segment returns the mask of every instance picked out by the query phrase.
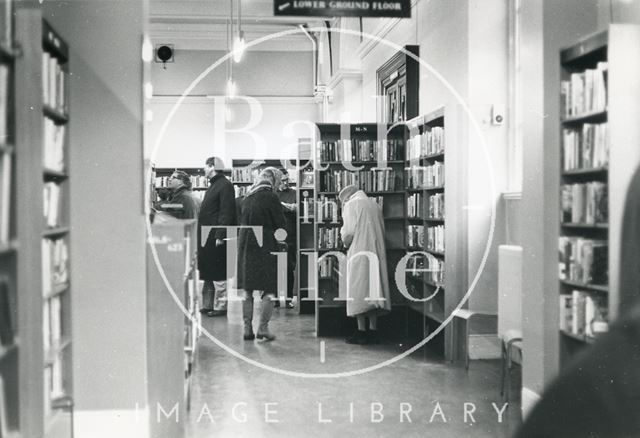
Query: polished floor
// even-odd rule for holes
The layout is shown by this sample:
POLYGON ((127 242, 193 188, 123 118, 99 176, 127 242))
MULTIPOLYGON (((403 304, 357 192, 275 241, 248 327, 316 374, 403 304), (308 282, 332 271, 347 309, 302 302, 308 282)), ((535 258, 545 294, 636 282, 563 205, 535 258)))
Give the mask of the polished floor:
POLYGON ((298 316, 292 310, 276 309, 271 325, 272 330, 278 337, 275 342, 243 341, 240 303, 231 303, 228 318, 204 318, 203 325, 217 341, 234 352, 227 351, 203 334, 201 338, 192 378, 190 414, 186 428, 189 438, 232 437, 393 437, 509 437, 519 425, 520 404, 513 401, 505 408, 499 393, 499 361, 473 361, 468 372, 462 367, 445 363, 438 359, 424 359, 424 355, 410 356, 368 372, 355 375, 358 371, 392 359, 407 348, 401 344, 366 346, 351 346, 336 338, 315 338, 313 316, 298 316))

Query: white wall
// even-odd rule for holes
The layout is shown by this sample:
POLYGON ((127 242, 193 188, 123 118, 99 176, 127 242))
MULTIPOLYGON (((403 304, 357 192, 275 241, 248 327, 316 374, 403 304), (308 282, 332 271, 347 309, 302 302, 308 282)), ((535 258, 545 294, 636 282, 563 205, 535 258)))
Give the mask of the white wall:
POLYGON ((169 114, 176 104, 178 98, 167 97, 153 99, 150 105, 153 115, 153 120, 150 124, 147 147, 149 157, 156 167, 202 167, 206 158, 215 155, 224 159, 226 166, 231 167, 231 159, 243 159, 266 158, 273 159, 297 157, 297 139, 303 137, 310 137, 312 133, 305 123, 295 124, 290 132, 286 126, 296 121, 307 122, 317 120, 317 108, 312 98, 257 98, 254 106, 242 99, 237 99, 228 106, 233 115, 231 121, 227 120, 223 98, 211 99, 194 97, 185 99, 167 126, 164 136, 159 138, 161 128, 166 122, 169 114), (252 110, 257 123, 253 127, 252 110), (233 132, 233 130, 244 130, 244 132, 233 132))
POLYGON ((158 167, 201 167, 206 158, 213 155, 221 156, 229 168, 233 159, 260 159, 295 158, 297 154, 297 138, 311 136, 310 130, 300 123, 290 133, 286 127, 294 121, 315 122, 319 120, 318 106, 313 99, 313 63, 311 51, 247 51, 241 63, 233 65, 233 75, 238 87, 238 95, 250 96, 250 102, 243 98, 227 101, 228 107, 223 106, 227 74, 226 64, 222 64, 204 77, 189 94, 168 124, 163 137, 158 136, 178 98, 197 77, 224 55, 222 51, 176 50, 174 63, 167 64, 165 69, 159 64, 152 64, 151 74, 154 96, 148 107, 154 117, 147 126, 145 156, 158 167))

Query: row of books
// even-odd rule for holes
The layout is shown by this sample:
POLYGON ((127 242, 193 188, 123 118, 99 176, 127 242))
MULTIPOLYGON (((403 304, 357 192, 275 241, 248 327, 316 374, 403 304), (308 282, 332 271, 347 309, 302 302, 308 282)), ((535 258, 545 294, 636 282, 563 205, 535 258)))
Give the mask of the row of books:
POLYGON ((58 59, 44 50, 42 57, 42 72, 43 100, 44 104, 62 113, 67 113, 66 83, 66 73, 63 69, 58 59))
POLYGON ((374 169, 355 172, 343 170, 336 170, 324 172, 320 176, 320 183, 321 191, 337 192, 349 185, 355 185, 366 191, 392 191, 396 189, 396 174, 394 170, 390 169, 374 169))
POLYGON ((444 219, 445 204, 444 199, 444 193, 438 193, 433 195, 429 196, 429 205, 428 218, 435 219, 444 219))
POLYGON ((321 162, 338 161, 371 161, 394 160, 402 160, 402 148, 404 141, 401 139, 389 139, 380 141, 368 139, 352 139, 350 140, 324 141, 318 142, 318 156, 321 162))
POLYGON ((424 132, 409 139, 407 143, 407 151, 406 156, 407 160, 417 159, 426 156, 444 152, 445 143, 444 142, 444 127, 432 127, 424 132))
POLYGON ((0 345, 4 346, 13 345, 15 337, 14 335, 13 316, 14 314, 9 294, 10 294, 10 281, 8 277, 4 276, 0 276, 0 345))
POLYGON ((606 300, 584 291, 574 290, 569 294, 560 294, 560 310, 559 314, 560 322, 560 330, 579 336, 594 337, 601 333, 608 331, 608 313, 606 300))
POLYGON ((12 206, 11 201, 12 165, 12 155, 10 154, 0 152, 0 244, 7 243, 10 238, 10 223, 12 206))
POLYGON ((576 129, 563 129, 563 168, 565 171, 578 169, 586 169, 604 167, 608 165, 609 159, 608 123, 595 124, 585 123, 580 130, 576 129))
MULTIPOLYGON (((203 175, 190 175, 190 181, 193 188, 205 188, 209 187, 209 180, 203 175)), ((160 188, 169 187, 169 183, 172 176, 156 176, 155 179, 155 187, 160 188)))
POLYGON ((440 284, 444 283, 444 260, 435 257, 431 255, 424 256, 422 255, 414 255, 407 261, 407 271, 411 276, 423 278, 433 283, 440 284))
POLYGON ((409 225, 407 228, 407 246, 410 248, 424 248, 424 225, 409 225))
POLYGON ((43 187, 44 213, 45 223, 48 228, 54 228, 61 225, 61 214, 62 190, 59 184, 52 182, 46 182, 43 187))
POLYGON ((55 296, 48 299, 44 300, 43 309, 43 339, 44 351, 45 353, 53 347, 60 345, 63 337, 62 318, 62 302, 60 296, 55 296))
POLYGON ((319 227, 318 230, 318 249, 342 249, 343 245, 340 234, 340 228, 336 227, 319 227))
POLYGON ((605 285, 608 284, 608 245, 607 241, 575 237, 561 236, 559 239, 559 278, 562 280, 572 281, 587 284, 605 285))
POLYGON ((441 252, 445 252, 445 246, 444 242, 445 238, 445 230, 443 225, 436 226, 432 226, 427 228, 427 249, 432 251, 441 252))
POLYGON ((69 283, 69 255, 67 243, 64 239, 42 239, 42 277, 43 289, 42 287, 43 296, 48 296, 56 287, 69 283))
POLYGON ((437 161, 432 165, 428 166, 414 166, 405 169, 405 172, 407 184, 407 188, 413 189, 417 189, 435 187, 444 185, 444 172, 445 168, 443 162, 437 161))
POLYGON ((327 220, 333 223, 338 223, 340 219, 341 215, 341 209, 335 197, 328 197, 325 195, 321 195, 319 198, 318 211, 318 221, 325 221, 327 220))
POLYGON ((259 169, 247 168, 233 168, 231 175, 231 181, 235 183, 242 182, 246 182, 251 183, 255 181, 259 173, 259 169))
POLYGON ((415 193, 407 197, 407 217, 412 218, 421 218, 424 210, 423 199, 420 193, 415 193))
POLYGON ((324 257, 318 260, 318 274, 320 278, 327 278, 335 276, 335 272, 338 268, 338 260, 334 257, 324 257))
POLYGON ((561 190, 562 208, 561 215, 562 221, 566 223, 587 224, 606 223, 608 219, 608 203, 607 184, 600 182, 595 181, 586 183, 566 184, 562 186, 561 190))
POLYGON ((248 193, 251 186, 234 186, 235 198, 236 196, 236 198, 245 196, 248 193))
POLYGON ((45 168, 57 171, 64 171, 64 167, 65 152, 64 148, 65 144, 66 129, 66 125, 57 125, 51 120, 45 117, 44 122, 44 150, 43 163, 45 168))
POLYGON ((52 401, 65 395, 64 382, 64 363, 61 355, 57 355, 53 362, 45 367, 44 374, 45 407, 44 412, 45 417, 50 417, 52 414, 52 401))
POLYGON ((9 86, 9 70, 8 66, 4 64, 0 64, 0 144, 7 143, 8 135, 7 126, 8 120, 8 116, 9 86))
POLYGON ((573 117, 592 112, 603 111, 607 108, 607 76, 608 64, 605 62, 599 62, 595 69, 587 69, 582 72, 572 73, 569 80, 563 80, 561 83, 561 100, 564 117, 573 117))

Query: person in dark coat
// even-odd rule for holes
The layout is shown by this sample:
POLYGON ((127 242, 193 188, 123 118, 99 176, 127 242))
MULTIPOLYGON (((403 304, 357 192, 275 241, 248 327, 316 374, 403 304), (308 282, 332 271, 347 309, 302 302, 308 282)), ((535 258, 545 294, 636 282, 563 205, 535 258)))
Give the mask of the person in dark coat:
MULTIPOLYGON (((290 188, 289 183, 289 177, 286 169, 281 169, 282 179, 277 191, 277 195, 283 207, 285 215, 287 236, 286 238, 287 250, 287 308, 293 308, 292 302, 294 286, 296 262, 297 242, 297 200, 296 191, 290 188)), ((276 301, 276 306, 280 302, 276 301)))
POLYGON ((638 293, 640 286, 640 167, 631 180, 626 200, 621 240, 621 259, 619 275, 620 283, 619 292, 621 297, 620 318, 612 324, 609 332, 603 335, 579 357, 549 386, 516 435, 517 438, 604 437, 640 437, 640 328, 640 297, 638 293))
POLYGON ((227 312, 227 282, 228 278, 226 238, 226 230, 222 228, 217 228, 210 231, 205 244, 201 246, 201 235, 203 226, 233 226, 237 225, 234 189, 232 184, 223 174, 224 164, 219 157, 211 157, 206 160, 206 164, 204 168, 205 176, 210 179, 210 185, 205 194, 200 209, 198 220, 198 266, 200 277, 204 282, 202 293, 203 297, 203 307, 200 311, 210 316, 224 316, 227 312))
POLYGON ((254 230, 249 228, 240 228, 239 237, 238 287, 246 292, 243 302, 244 340, 251 340, 255 337, 268 341, 274 340, 275 336, 269 332, 268 324, 274 309, 274 303, 278 289, 277 280, 278 276, 277 257, 271 253, 279 250, 279 240, 285 240, 282 231, 286 226, 283 209, 277 196, 274 192, 274 187, 278 187, 280 180, 279 171, 275 168, 267 168, 262 170, 256 182, 246 195, 242 203, 241 226, 261 227, 262 233, 262 245, 259 244, 254 230), (255 336, 253 330, 253 293, 256 289, 262 291, 259 326, 255 336), (281 239, 276 239, 276 233, 280 229, 278 235, 281 239))
POLYGON ((197 219, 199 208, 191 190, 192 189, 192 185, 190 177, 186 172, 177 170, 170 176, 169 185, 171 191, 167 200, 166 203, 172 205, 181 205, 181 208, 174 210, 167 210, 167 212, 176 218, 181 219, 197 219))

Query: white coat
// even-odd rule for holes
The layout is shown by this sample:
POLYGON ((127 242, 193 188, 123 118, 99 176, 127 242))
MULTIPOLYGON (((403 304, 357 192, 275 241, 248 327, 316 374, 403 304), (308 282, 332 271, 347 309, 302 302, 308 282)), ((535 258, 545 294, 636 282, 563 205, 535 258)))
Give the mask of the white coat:
POLYGON ((370 199, 363 191, 358 191, 343 205, 343 225, 341 229, 341 239, 348 248, 347 255, 347 316, 355 316, 372 311, 376 314, 386 313, 391 310, 386 255, 384 221, 381 209, 374 200, 370 199))

